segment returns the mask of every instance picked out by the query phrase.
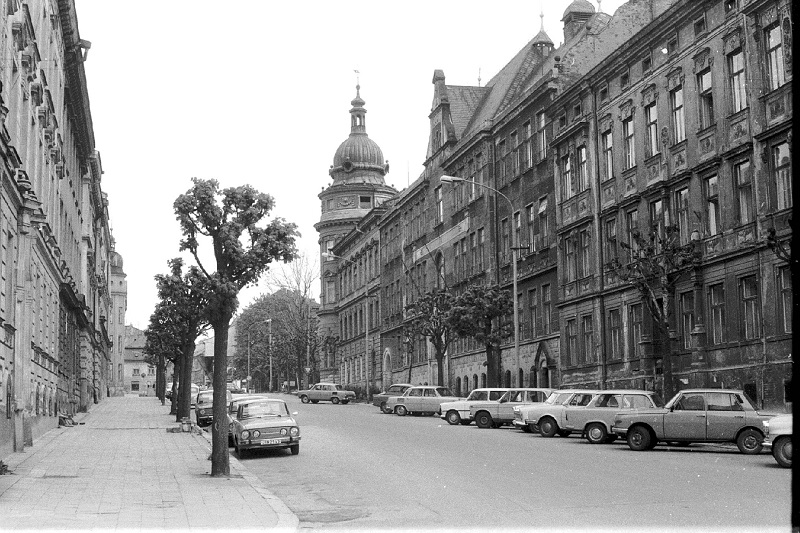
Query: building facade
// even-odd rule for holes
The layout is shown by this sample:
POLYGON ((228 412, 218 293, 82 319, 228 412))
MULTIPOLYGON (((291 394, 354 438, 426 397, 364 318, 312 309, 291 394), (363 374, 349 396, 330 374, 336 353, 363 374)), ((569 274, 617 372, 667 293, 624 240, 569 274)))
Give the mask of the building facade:
MULTIPOLYGON (((671 345, 669 361, 676 386, 741 387, 760 403, 780 407, 791 384, 791 279, 789 266, 766 245, 770 227, 785 248, 790 238, 791 188, 791 25, 788 2, 775 0, 630 0, 611 15, 599 12, 586 0, 574 0, 563 13, 563 44, 556 48, 543 29, 484 86, 448 86, 443 71, 434 71, 429 144, 422 176, 366 213, 352 213, 346 224, 320 238, 324 325, 334 333, 332 381, 388 386, 389 382, 434 383, 437 365, 427 341, 407 335, 405 306, 436 286, 459 293, 472 284, 496 284, 517 292, 519 339, 508 338, 502 346, 502 385, 664 388, 662 347, 671 345), (667 342, 648 310, 647 303, 613 265, 636 260, 624 246, 654 229, 662 232, 677 228, 679 242, 692 250, 692 266, 682 271, 674 291, 656 297, 672 311, 667 342), (379 246, 379 264, 374 269, 369 262, 370 242, 379 246), (353 373, 348 362, 369 353, 367 362, 353 373), (345 268, 325 266, 330 257, 346 257, 345 268), (377 294, 379 319, 370 311, 371 294, 377 294), (374 343, 376 321, 380 332, 380 347, 374 343)), ((485 352, 468 338, 452 343, 444 360, 446 385, 462 393, 486 384, 485 352)))
POLYGON ((112 304, 109 290, 110 258, 113 248, 107 199, 101 188, 102 168, 100 156, 95 147, 84 65, 90 43, 80 38, 74 1, 4 0, 0 3, 0 47, 3 59, 0 68, 0 331, 0 405, 0 453, 23 449, 39 435, 58 424, 57 413, 84 410, 110 393, 112 343, 107 326, 112 304))
POLYGON ((110 395, 117 396, 122 395, 126 392, 124 380, 125 334, 126 334, 125 319, 127 307, 127 284, 126 275, 123 268, 123 260, 120 254, 113 252, 110 256, 110 285, 109 290, 111 297, 112 303, 108 321, 108 333, 112 343, 109 378, 109 385, 110 395))

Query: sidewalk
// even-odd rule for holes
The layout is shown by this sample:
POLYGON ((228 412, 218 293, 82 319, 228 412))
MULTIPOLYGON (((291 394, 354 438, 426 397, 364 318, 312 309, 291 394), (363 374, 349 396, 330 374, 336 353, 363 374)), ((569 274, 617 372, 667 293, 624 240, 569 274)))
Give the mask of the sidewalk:
POLYGON ((211 478, 210 437, 197 433, 172 433, 165 430, 178 426, 168 408, 152 397, 126 396, 107 398, 88 413, 76 417, 76 426, 53 429, 37 440, 33 446, 2 459, 13 474, 0 476, 0 530, 109 529, 173 529, 298 531, 298 518, 234 457, 230 456, 230 478, 211 478))

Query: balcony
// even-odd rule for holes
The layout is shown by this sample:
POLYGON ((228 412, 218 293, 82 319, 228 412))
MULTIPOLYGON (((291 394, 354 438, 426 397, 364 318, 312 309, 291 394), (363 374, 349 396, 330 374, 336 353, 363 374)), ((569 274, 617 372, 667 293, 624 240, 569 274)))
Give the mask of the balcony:
POLYGON ((589 188, 566 200, 561 203, 561 225, 565 226, 583 217, 592 213, 591 189, 589 188))

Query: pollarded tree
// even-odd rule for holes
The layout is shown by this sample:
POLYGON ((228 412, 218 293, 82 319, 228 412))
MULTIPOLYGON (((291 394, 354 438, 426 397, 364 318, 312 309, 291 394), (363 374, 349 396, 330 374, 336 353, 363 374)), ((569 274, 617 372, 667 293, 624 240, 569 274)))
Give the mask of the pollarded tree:
POLYGON ((450 323, 455 333, 461 337, 470 337, 486 347, 487 385, 491 387, 500 386, 501 368, 501 354, 500 345, 514 326, 506 320, 509 314, 513 314, 513 302, 509 291, 501 289, 499 285, 488 286, 480 285, 472 285, 464 292, 456 297, 450 315, 450 323))
POLYGON ((406 306, 409 318, 407 328, 411 334, 417 334, 428 338, 434 346, 437 365, 437 382, 438 386, 444 386, 444 375, 443 360, 454 334, 454 325, 450 319, 454 304, 454 296, 446 289, 435 288, 406 306))
POLYGON ((185 275, 182 271, 183 265, 182 259, 177 258, 169 261, 170 274, 156 276, 159 301, 150 319, 150 323, 145 333, 146 340, 144 351, 152 357, 164 357, 172 361, 175 366, 175 376, 173 380, 173 390, 179 393, 172 396, 172 414, 176 414, 177 421, 190 416, 191 377, 192 363, 196 338, 208 328, 204 316, 207 301, 204 292, 198 289, 201 279, 196 267, 190 267, 185 275))
POLYGON ((221 190, 217 181, 193 178, 193 186, 173 203, 184 237, 181 241, 180 251, 188 250, 194 257, 202 277, 202 285, 208 299, 207 318, 214 331, 213 415, 214 421, 212 428, 212 476, 229 476, 230 471, 227 441, 226 404, 227 376, 227 348, 229 324, 238 306, 238 294, 241 289, 256 282, 274 260, 289 262, 296 257, 295 240, 296 226, 278 217, 263 226, 258 225, 271 213, 274 203, 272 196, 259 192, 249 185, 228 188, 221 190), (201 262, 198 240, 201 236, 210 239, 216 268, 213 272, 201 262))
POLYGON ((663 375, 663 395, 667 400, 675 394, 673 379, 670 328, 675 306, 675 292, 678 281, 689 269, 699 264, 700 256, 694 243, 680 244, 680 228, 674 224, 662 227, 655 225, 646 237, 637 230, 631 233, 633 244, 620 242, 620 246, 629 253, 623 262, 617 256, 609 263, 613 270, 619 277, 637 289, 659 332, 663 375))

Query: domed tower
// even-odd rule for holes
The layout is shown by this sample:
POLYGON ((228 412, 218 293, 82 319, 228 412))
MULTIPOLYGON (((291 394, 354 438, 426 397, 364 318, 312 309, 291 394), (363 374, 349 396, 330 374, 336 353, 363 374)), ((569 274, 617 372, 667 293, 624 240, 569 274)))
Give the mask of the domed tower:
POLYGON ((540 14, 541 24, 540 31, 534 38, 532 42, 533 48, 541 55, 542 59, 547 57, 554 49, 554 44, 553 42, 545 31, 543 23, 544 15, 543 10, 540 14))
POLYGON ((107 324, 109 338, 112 342, 112 348, 110 362, 109 388, 112 396, 124 395, 124 381, 123 377, 124 361, 125 329, 125 316, 127 305, 127 285, 122 256, 117 251, 111 251, 109 255, 110 274, 109 279, 109 291, 111 298, 111 317, 107 324))
POLYGON ((561 21, 564 22, 564 38, 566 43, 581 30, 591 16, 595 14, 595 7, 587 0, 575 0, 566 8, 561 21))
MULTIPOLYGON (((384 161, 382 150, 366 133, 364 100, 360 96, 360 85, 356 85, 357 95, 351 102, 351 127, 350 136, 337 148, 329 173, 334 182, 317 195, 321 201, 321 219, 314 227, 319 232, 320 260, 324 276, 325 264, 332 259, 322 255, 330 250, 337 240, 354 229, 356 225, 372 208, 380 205, 398 191, 386 185, 384 179, 389 169, 388 162, 384 161)), ((325 291, 323 285, 322 300, 325 304, 325 291)))

